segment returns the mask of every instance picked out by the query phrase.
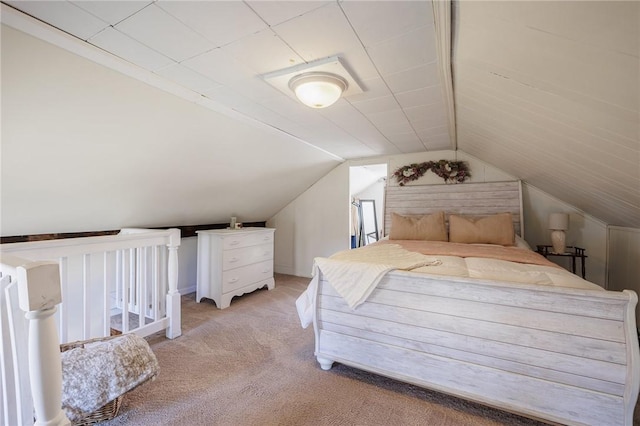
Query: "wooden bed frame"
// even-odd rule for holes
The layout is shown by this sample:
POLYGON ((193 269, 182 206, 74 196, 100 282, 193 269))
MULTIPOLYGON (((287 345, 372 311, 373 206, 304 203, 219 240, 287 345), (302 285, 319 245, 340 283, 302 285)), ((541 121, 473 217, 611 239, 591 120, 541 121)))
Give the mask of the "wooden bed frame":
MULTIPOLYGON (((364 304, 353 311, 324 278, 320 275, 314 310, 315 353, 322 368, 326 370, 337 362, 530 417, 563 424, 632 425, 640 383, 640 356, 635 319, 636 294, 632 292, 595 291, 530 285, 394 271, 386 275, 364 304)), ((416 214, 434 209, 463 214, 482 214, 508 210, 517 215, 516 228, 522 232, 520 182, 473 184, 389 187, 387 198, 387 218, 391 211, 416 214), (409 207, 399 194, 406 190, 410 195, 409 207), (499 202, 506 187, 511 194, 499 202), (425 199, 430 203, 426 210, 419 206, 425 199)))

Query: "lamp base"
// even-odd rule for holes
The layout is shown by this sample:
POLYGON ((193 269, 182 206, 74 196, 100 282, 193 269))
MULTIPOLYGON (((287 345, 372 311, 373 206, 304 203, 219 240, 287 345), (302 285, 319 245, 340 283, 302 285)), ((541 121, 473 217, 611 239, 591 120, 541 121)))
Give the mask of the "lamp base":
POLYGON ((553 230, 551 233, 552 253, 557 254, 562 254, 566 252, 566 233, 562 230, 553 230))

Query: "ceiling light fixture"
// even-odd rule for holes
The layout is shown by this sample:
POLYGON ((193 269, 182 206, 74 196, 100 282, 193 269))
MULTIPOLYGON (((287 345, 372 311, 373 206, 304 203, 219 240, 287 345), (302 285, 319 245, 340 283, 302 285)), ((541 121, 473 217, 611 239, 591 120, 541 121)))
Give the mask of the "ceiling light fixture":
POLYGON ((335 103, 340 99, 363 93, 363 89, 357 79, 350 72, 339 57, 333 56, 271 72, 260 75, 264 80, 282 93, 306 106, 313 108, 325 108, 335 103))
POLYGON ((290 79, 289 83, 289 87, 295 94, 298 99, 304 104, 312 108, 325 108, 337 102, 348 87, 347 81, 338 75, 324 72, 308 72, 297 75, 290 79))

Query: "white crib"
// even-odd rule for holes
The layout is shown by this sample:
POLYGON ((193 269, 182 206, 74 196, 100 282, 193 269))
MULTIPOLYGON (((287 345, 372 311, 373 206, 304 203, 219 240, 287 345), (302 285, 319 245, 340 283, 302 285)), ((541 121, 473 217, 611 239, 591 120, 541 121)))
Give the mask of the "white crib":
POLYGON ((0 362, 0 424, 17 425, 36 424, 59 425, 69 423, 61 410, 61 376, 59 343, 108 336, 115 330, 124 333, 135 333, 144 337, 163 330, 168 338, 172 339, 181 335, 180 296, 177 290, 178 267, 177 250, 180 244, 180 231, 176 229, 162 230, 124 229, 117 235, 41 241, 0 245, 0 334, 3 338, 0 362))

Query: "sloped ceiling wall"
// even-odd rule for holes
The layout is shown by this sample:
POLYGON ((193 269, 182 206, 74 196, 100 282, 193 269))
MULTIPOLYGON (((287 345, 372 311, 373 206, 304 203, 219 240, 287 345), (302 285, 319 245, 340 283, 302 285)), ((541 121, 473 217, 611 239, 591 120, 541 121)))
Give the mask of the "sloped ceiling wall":
POLYGON ((0 229, 3 236, 45 233, 95 231, 134 226, 161 226, 224 223, 234 214, 242 221, 264 221, 340 163, 334 157, 290 137, 261 130, 176 97, 6 26, 2 26, 2 75, 1 216, 0 229))
POLYGON ((182 86, 184 96, 218 111, 229 110, 293 135, 343 158, 398 154, 450 148, 448 117, 441 94, 431 1, 352 1, 332 0, 310 1, 192 1, 154 0, 126 1, 63 0, 43 1, 0 0, 2 23, 113 67, 113 61, 104 60, 103 51, 146 72, 129 73, 145 81, 162 81, 182 86), (327 109, 313 110, 298 102, 286 85, 286 77, 276 85, 266 76, 338 56, 364 91, 360 94, 354 83, 336 104, 327 109))
POLYGON ((453 67, 457 125, 458 148, 498 167, 612 225, 640 227, 640 122, 639 118, 640 88, 640 2, 542 1, 531 2, 509 1, 490 2, 460 1, 454 4, 454 40, 453 67))

